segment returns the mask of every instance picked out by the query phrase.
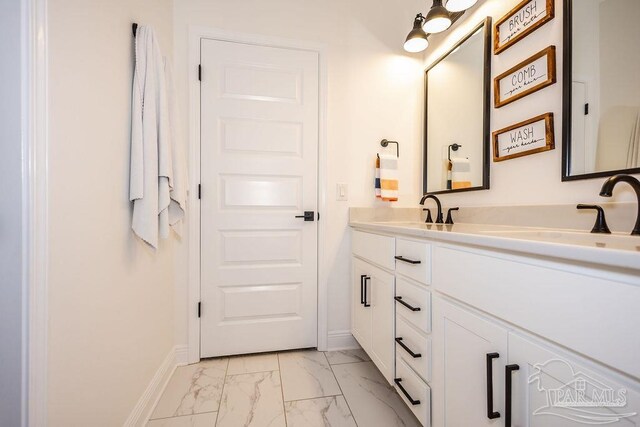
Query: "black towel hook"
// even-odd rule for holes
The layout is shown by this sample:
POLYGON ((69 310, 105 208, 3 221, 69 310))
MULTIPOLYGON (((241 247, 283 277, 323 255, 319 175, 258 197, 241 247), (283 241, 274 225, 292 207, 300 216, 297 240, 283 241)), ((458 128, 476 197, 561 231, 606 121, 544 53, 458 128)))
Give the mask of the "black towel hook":
POLYGON ((384 139, 381 141, 381 145, 382 147, 386 147, 390 144, 396 144, 397 148, 397 156, 399 159, 399 143, 396 141, 390 141, 386 139, 384 139))
POLYGON ((133 23, 132 26, 133 37, 137 37, 136 36, 138 25, 137 23, 133 23))

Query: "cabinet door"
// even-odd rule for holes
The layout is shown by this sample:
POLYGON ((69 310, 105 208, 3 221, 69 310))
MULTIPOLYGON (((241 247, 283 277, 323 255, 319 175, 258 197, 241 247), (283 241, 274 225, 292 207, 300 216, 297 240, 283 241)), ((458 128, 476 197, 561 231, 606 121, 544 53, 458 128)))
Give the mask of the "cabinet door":
POLYGON ((504 368, 507 356, 507 342, 508 332, 496 324, 461 307, 434 296, 433 301, 433 357, 434 361, 432 390, 433 406, 433 425, 453 427, 470 426, 476 427, 489 426, 503 426, 504 368), (488 415, 488 406, 491 402, 492 412, 499 412, 500 416, 490 419, 488 415), (487 355, 494 353, 498 355, 487 364, 487 355), (491 393, 487 390, 492 383, 491 393))
POLYGON ((352 267, 353 271, 352 284, 352 334, 367 353, 371 353, 371 313, 372 311, 370 307, 365 307, 364 300, 364 285, 364 281, 368 274, 367 267, 370 265, 356 258, 352 258, 352 267))
POLYGON ((640 384, 620 378, 616 374, 590 362, 573 353, 556 349, 547 344, 540 343, 510 332, 508 349, 510 366, 517 365, 518 369, 511 372, 512 427, 580 427, 597 424, 609 424, 622 427, 640 426, 640 384), (605 404, 596 403, 604 400, 605 404))
POLYGON ((394 311, 395 279, 393 275, 378 268, 371 266, 368 267, 369 275, 366 284, 366 290, 370 292, 369 300, 371 307, 371 351, 369 354, 378 368, 390 384, 393 384, 395 344, 394 338, 395 328, 394 329, 395 313, 394 311))

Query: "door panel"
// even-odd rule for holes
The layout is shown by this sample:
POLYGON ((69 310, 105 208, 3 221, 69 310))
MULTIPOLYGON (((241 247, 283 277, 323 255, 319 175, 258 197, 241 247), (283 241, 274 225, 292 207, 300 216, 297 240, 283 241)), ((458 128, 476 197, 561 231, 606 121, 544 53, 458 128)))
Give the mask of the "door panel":
POLYGON ((575 427, 600 424, 627 427, 640 425, 640 384, 624 384, 614 373, 607 374, 592 368, 589 363, 577 355, 561 350, 556 351, 514 333, 509 333, 509 363, 518 365, 520 369, 512 374, 513 387, 512 391, 513 427, 575 427), (618 393, 624 393, 625 404, 618 407, 613 407, 594 403, 594 398, 611 399, 615 400, 622 396, 618 393), (574 406, 572 402, 576 400, 579 392, 585 406, 574 406), (563 404, 554 404, 555 399, 563 404), (591 402, 595 407, 587 406, 591 402))
POLYGON ((433 407, 434 425, 451 427, 472 426, 477 427, 504 426, 504 368, 507 356, 507 331, 489 321, 435 296, 433 302, 434 317, 433 380, 433 407), (488 353, 499 353, 499 358, 493 360, 493 411, 500 412, 501 418, 489 419, 487 415, 487 374, 486 357, 488 353))
POLYGON ((365 307, 364 302, 364 287, 363 280, 368 274, 368 264, 356 258, 352 258, 353 269, 352 286, 352 334, 367 353, 371 352, 371 311, 370 307, 365 307))
POLYGON ((394 325, 395 313, 394 311, 395 279, 393 275, 376 267, 369 266, 369 285, 367 289, 370 293, 371 315, 371 351, 370 356, 381 372, 390 384, 393 384, 395 344, 395 332, 394 325))
POLYGON ((207 357, 317 346, 317 223, 294 218, 306 211, 317 211, 318 113, 318 54, 314 52, 203 39, 201 43, 202 80, 201 85, 201 291, 202 307, 201 330, 201 357, 207 357))

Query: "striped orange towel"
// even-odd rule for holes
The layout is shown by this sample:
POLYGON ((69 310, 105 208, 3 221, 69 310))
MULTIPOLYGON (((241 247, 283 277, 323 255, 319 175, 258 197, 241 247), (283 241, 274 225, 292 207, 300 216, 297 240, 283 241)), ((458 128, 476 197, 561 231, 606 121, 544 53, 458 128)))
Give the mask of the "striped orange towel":
POLYGON ((398 160, 397 156, 384 154, 379 156, 380 166, 380 177, 381 199, 384 201, 388 201, 393 202, 398 201, 398 160))

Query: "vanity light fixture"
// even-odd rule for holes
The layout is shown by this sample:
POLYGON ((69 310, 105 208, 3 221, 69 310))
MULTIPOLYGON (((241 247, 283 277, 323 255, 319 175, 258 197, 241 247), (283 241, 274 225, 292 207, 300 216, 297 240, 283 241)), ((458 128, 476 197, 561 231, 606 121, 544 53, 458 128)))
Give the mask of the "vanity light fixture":
POLYGON ((446 9, 450 12, 461 12, 471 7, 477 3, 477 0, 448 0, 446 4, 446 9))
POLYGON ((413 28, 408 35, 404 44, 404 49, 408 52, 415 53, 420 52, 424 50, 428 47, 429 43, 427 37, 427 33, 422 29, 425 19, 425 17, 420 13, 418 13, 415 18, 413 28))
POLYGON ((447 30, 454 23, 465 13, 465 10, 474 5, 478 0, 448 0, 446 9, 443 5, 443 0, 433 0, 432 5, 426 17, 420 13, 417 14, 414 20, 413 28, 408 35, 405 41, 404 46, 405 51, 412 53, 422 52, 429 46, 428 37, 429 35, 447 30), (449 7, 456 9, 450 9, 449 7))
POLYGON ((439 33, 448 29, 452 25, 452 21, 449 12, 442 4, 442 0, 433 0, 433 4, 426 17, 423 27, 424 31, 432 34, 439 33))

